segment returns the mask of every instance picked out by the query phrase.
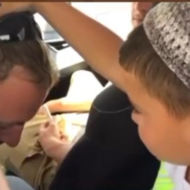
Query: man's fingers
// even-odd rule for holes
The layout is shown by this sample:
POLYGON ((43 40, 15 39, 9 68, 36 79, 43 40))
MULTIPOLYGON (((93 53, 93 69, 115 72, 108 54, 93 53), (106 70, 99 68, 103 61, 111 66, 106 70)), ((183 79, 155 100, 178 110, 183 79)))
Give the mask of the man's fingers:
POLYGON ((41 131, 42 131, 48 128, 50 124, 50 122, 48 121, 46 122, 42 124, 41 123, 40 130, 41 131))
POLYGON ((41 135, 43 133, 51 133, 52 135, 56 135, 57 136, 58 135, 59 137, 59 129, 57 124, 56 119, 52 119, 52 121, 49 121, 41 125, 40 130, 41 135))
POLYGON ((48 128, 51 124, 49 121, 47 122, 43 125, 43 128, 48 128))
POLYGON ((57 121, 55 117, 53 117, 52 120, 50 120, 42 124, 41 126, 42 130, 43 128, 54 127, 57 125, 57 121))

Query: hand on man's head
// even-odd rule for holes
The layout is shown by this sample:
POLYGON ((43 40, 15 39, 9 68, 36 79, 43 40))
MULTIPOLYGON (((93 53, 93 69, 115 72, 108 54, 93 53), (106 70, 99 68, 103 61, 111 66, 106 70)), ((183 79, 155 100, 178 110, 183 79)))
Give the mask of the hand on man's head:
POLYGON ((27 11, 33 11, 32 8, 32 2, 1 2, 0 7, 0 17, 10 13, 18 12, 23 11, 29 10, 27 11))

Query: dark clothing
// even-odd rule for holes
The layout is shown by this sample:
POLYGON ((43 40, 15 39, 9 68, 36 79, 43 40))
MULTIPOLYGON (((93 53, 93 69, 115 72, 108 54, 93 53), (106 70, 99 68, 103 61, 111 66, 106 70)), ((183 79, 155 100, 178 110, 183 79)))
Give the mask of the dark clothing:
POLYGON ((93 104, 91 109, 86 131, 85 135, 80 139, 72 149, 62 164, 49 190, 127 190, 151 190, 155 181, 159 168, 160 162, 151 155, 145 147, 139 138, 136 125, 131 119, 131 114, 130 103, 126 95, 114 86, 111 86, 98 95, 93 104))

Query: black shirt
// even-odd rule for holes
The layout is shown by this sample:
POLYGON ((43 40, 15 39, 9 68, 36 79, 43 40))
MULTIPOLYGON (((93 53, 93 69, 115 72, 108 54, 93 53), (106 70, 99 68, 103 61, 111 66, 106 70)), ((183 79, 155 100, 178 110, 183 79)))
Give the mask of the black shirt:
POLYGON ((90 113, 89 119, 87 125, 86 132, 82 138, 77 142, 63 162, 49 190, 130 190, 151 190, 156 178, 160 164, 160 162, 151 155, 145 147, 139 138, 136 125, 131 119, 131 114, 130 103, 126 95, 114 86, 111 86, 98 95, 93 104, 90 113))

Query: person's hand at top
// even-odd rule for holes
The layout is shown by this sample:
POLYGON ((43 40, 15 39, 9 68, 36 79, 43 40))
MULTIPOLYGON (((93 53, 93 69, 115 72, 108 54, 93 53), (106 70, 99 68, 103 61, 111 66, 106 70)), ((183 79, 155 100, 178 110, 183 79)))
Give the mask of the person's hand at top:
POLYGON ((10 13, 23 11, 27 10, 31 10, 32 12, 33 8, 33 3, 31 2, 1 2, 0 5, 0 16, 3 16, 10 13))
MULTIPOLYGON (((34 2, 22 1, 24 2, 1 2, 0 5, 0 16, 3 16, 10 13, 17 12, 25 11, 27 10, 32 12, 36 12, 37 10, 38 5, 42 4, 46 4, 48 3, 34 2)), ((69 4, 71 3, 66 3, 69 4)))

